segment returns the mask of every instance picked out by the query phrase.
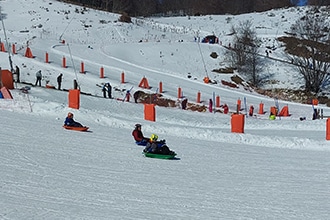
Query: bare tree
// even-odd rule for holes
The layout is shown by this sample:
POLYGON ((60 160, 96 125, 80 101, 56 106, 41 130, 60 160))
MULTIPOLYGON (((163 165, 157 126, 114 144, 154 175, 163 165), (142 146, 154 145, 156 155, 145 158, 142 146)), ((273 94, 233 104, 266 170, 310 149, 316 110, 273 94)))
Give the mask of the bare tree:
POLYGON ((259 54, 258 55, 260 41, 257 37, 256 32, 253 30, 251 21, 248 20, 244 22, 241 22, 238 27, 232 27, 232 31, 234 35, 233 47, 231 48, 229 56, 230 56, 234 65, 240 72, 245 73, 249 80, 251 84, 257 87, 260 85, 261 81, 260 74, 261 66, 261 62, 259 54))
POLYGON ((294 64, 296 64, 305 81, 305 91, 319 93, 323 85, 329 80, 328 77, 330 66, 330 45, 329 22, 328 20, 329 12, 325 10, 321 11, 320 8, 315 7, 305 13, 306 14, 292 25, 291 32, 295 34, 291 44, 287 44, 286 52, 289 54, 294 64))

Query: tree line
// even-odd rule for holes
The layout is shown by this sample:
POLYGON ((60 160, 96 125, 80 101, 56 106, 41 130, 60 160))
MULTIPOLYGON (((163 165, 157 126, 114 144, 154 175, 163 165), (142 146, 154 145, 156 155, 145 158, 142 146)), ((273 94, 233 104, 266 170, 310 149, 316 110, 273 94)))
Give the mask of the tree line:
MULTIPOLYGON (((286 0, 276 0, 278 1, 270 0, 233 0, 229 1, 219 0, 176 0, 59 0, 61 1, 107 11, 117 13, 125 13, 131 16, 148 16, 160 14, 161 15, 194 15, 217 14, 238 14, 256 11, 263 11, 271 9, 292 6, 300 1, 286 0)), ((320 0, 308 0, 309 4, 326 5, 328 1, 320 0)))

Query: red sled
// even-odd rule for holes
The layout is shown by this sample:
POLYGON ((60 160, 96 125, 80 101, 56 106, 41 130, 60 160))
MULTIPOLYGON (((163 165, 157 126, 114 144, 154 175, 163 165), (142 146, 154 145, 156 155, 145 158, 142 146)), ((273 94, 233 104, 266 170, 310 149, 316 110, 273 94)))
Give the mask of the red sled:
POLYGON ((76 127, 63 125, 64 128, 69 130, 82 131, 86 131, 90 128, 85 126, 83 127, 76 127))

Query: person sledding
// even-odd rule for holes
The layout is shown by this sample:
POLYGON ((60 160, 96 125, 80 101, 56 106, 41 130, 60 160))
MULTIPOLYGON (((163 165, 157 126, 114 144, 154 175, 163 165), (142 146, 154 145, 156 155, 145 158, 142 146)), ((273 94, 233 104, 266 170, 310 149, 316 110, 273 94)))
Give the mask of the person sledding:
POLYGON ((73 113, 69 112, 64 122, 64 126, 73 127, 84 127, 81 123, 74 121, 73 117, 73 113))
POLYGON ((136 143, 138 145, 147 146, 145 145, 149 142, 149 138, 144 137, 143 132, 142 134, 141 126, 143 125, 139 124, 135 124, 135 128, 132 132, 132 136, 133 136, 136 143))
POLYGON ((165 140, 157 141, 158 140, 158 136, 156 134, 152 134, 144 150, 142 151, 145 153, 159 154, 166 155, 175 155, 175 152, 171 151, 167 146, 165 142, 165 140))

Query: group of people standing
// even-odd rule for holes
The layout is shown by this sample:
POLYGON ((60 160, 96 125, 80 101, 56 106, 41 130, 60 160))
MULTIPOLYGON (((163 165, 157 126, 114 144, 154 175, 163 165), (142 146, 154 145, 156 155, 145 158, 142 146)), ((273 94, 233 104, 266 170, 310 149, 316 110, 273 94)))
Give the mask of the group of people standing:
MULTIPOLYGON (((20 69, 16 64, 15 69, 15 70, 13 74, 14 82, 19 83, 21 82, 20 77, 20 69)), ((41 86, 42 76, 43 78, 42 71, 40 70, 38 70, 35 75, 36 76, 36 80, 34 85, 36 86, 38 86, 36 85, 41 86)), ((62 80, 63 75, 61 72, 57 77, 57 86, 58 90, 61 90, 62 80)))

